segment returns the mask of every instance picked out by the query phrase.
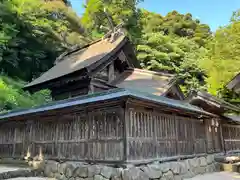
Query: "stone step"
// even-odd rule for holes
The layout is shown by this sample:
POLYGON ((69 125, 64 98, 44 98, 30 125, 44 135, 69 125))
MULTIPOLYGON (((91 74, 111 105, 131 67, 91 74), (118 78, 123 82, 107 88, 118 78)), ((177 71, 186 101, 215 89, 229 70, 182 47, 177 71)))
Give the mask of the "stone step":
POLYGON ((224 171, 232 172, 236 172, 240 173, 240 163, 239 162, 237 163, 221 163, 221 170, 224 171))

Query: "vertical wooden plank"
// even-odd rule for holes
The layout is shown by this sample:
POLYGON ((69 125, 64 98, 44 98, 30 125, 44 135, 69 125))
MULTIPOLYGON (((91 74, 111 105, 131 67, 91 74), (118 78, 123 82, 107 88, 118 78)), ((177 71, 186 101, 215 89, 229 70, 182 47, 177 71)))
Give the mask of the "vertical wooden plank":
POLYGON ((12 157, 15 157, 16 143, 17 139, 16 135, 17 137, 17 128, 15 123, 14 130, 14 134, 13 147, 12 157))
POLYGON ((174 114, 175 128, 174 127, 175 133, 175 139, 176 143, 175 141, 176 145, 176 155, 179 155, 179 151, 178 144, 179 138, 178 140, 179 136, 178 137, 179 132, 178 134, 179 129, 177 116, 174 114))
POLYGON ((123 116, 120 116, 120 120, 123 121, 123 130, 124 128, 123 133, 124 131, 123 138, 123 161, 127 161, 128 160, 130 155, 129 150, 129 142, 128 137, 132 136, 131 135, 131 133, 129 133, 131 128, 132 128, 130 124, 132 124, 132 116, 131 114, 129 117, 130 111, 132 115, 132 111, 132 110, 128 108, 128 106, 127 102, 126 102, 123 107, 122 109, 123 113, 123 116))
POLYGON ((151 131, 152 129, 152 134, 151 134, 154 139, 153 138, 153 142, 155 149, 155 158, 158 158, 158 146, 157 137, 158 133, 157 132, 159 127, 157 125, 157 116, 154 110, 152 113, 152 120, 153 120, 152 124, 152 128, 151 131))
POLYGON ((191 126, 192 132, 192 142, 191 142, 193 146, 192 145, 194 155, 197 154, 196 149, 196 142, 197 144, 196 139, 196 126, 197 126, 195 122, 197 120, 195 120, 191 117, 190 121, 191 119, 191 124, 192 128, 191 126))
POLYGON ((59 124, 59 118, 57 118, 56 122, 55 120, 56 125, 55 128, 56 126, 55 132, 54 147, 54 156, 58 158, 60 158, 59 155, 60 157, 60 152, 58 146, 59 146, 58 142, 59 138, 59 126, 60 122, 59 124))

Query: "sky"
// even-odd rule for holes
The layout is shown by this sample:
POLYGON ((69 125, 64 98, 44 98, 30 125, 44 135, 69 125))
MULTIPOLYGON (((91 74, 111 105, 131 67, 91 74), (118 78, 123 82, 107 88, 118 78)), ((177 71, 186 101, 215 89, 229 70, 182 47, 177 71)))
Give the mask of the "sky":
MULTIPOLYGON (((219 26, 223 26, 229 23, 230 18, 233 12, 240 8, 240 0, 145 0, 144 2, 139 4, 139 8, 144 8, 150 11, 164 15, 171 11, 176 10, 181 13, 190 13, 194 16, 193 17, 198 19, 202 22, 200 23, 208 24, 211 28, 212 31, 215 31, 219 26)), ((82 4, 86 1, 84 0, 70 0, 75 11, 81 16, 84 10, 82 4)))

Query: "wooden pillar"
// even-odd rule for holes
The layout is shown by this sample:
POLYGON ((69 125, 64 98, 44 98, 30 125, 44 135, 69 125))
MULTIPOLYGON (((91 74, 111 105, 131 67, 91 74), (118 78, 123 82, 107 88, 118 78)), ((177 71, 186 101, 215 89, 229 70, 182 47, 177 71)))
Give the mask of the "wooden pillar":
POLYGON ((226 153, 226 152, 224 140, 222 130, 222 123, 223 122, 219 121, 219 126, 220 134, 219 132, 220 136, 221 146, 221 151, 224 151, 225 155, 226 153))
POLYGON ((16 140, 17 134, 17 127, 15 124, 14 130, 14 134, 13 147, 12 157, 15 157, 16 146, 16 142, 17 138, 16 140))
POLYGON ((176 155, 179 156, 180 155, 178 145, 179 138, 178 137, 179 131, 178 133, 179 129, 179 123, 178 125, 179 122, 177 118, 176 114, 172 114, 174 115, 175 127, 175 131, 176 135, 175 133, 176 140, 175 138, 176 144, 176 155))
POLYGON ((108 67, 108 82, 112 82, 114 79, 114 62, 112 62, 108 67))
POLYGON ((212 138, 210 130, 211 132, 212 129, 208 127, 210 127, 210 123, 212 122, 208 122, 212 120, 210 119, 205 119, 204 122, 205 126, 206 138, 206 153, 210 152, 209 151, 210 146, 209 148, 210 144, 208 143, 210 142, 212 138))

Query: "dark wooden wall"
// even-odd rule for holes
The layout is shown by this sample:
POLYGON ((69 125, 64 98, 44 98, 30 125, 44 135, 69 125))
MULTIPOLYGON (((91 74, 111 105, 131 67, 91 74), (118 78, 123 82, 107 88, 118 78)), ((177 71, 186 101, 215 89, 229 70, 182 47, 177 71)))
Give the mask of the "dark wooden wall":
POLYGON ((239 125, 235 125, 225 124, 222 129, 223 129, 223 133, 224 143, 225 151, 234 151, 238 150, 239 152, 240 148, 240 127, 239 125))
POLYGON ((210 153, 223 152, 225 146, 226 151, 240 150, 240 126, 232 125, 221 125, 219 119, 200 119, 193 116, 185 115, 180 115, 176 112, 164 111, 158 106, 147 106, 140 102, 128 103, 123 106, 123 101, 117 100, 111 103, 107 102, 84 107, 77 107, 52 113, 46 112, 33 116, 26 116, 20 120, 14 119, 10 121, 2 121, 0 124, 0 157, 22 157, 26 156, 28 151, 31 157, 35 157, 41 153, 45 158, 49 159, 109 162, 141 161, 158 159, 172 157, 179 157, 210 153))
POLYGON ((33 158, 41 152, 42 152, 45 158, 56 159, 82 160, 99 161, 123 161, 123 134, 124 110, 120 107, 112 107, 105 109, 101 108, 86 112, 87 111, 81 111, 73 113, 41 118, 30 119, 23 121, 15 122, 15 121, 3 123, 0 126, 0 157, 15 157, 26 156, 28 150, 33 158))
POLYGON ((209 119, 203 120, 191 117, 186 117, 175 114, 170 114, 164 113, 159 109, 153 108, 149 109, 142 106, 130 105, 128 104, 129 108, 127 112, 128 121, 126 121, 127 125, 127 158, 129 161, 140 160, 144 160, 159 159, 169 157, 177 157, 189 155, 195 155, 199 154, 208 153, 221 152, 222 148, 220 139, 215 138, 215 136, 219 138, 219 126, 216 132, 214 131, 208 132, 207 128, 209 119))

